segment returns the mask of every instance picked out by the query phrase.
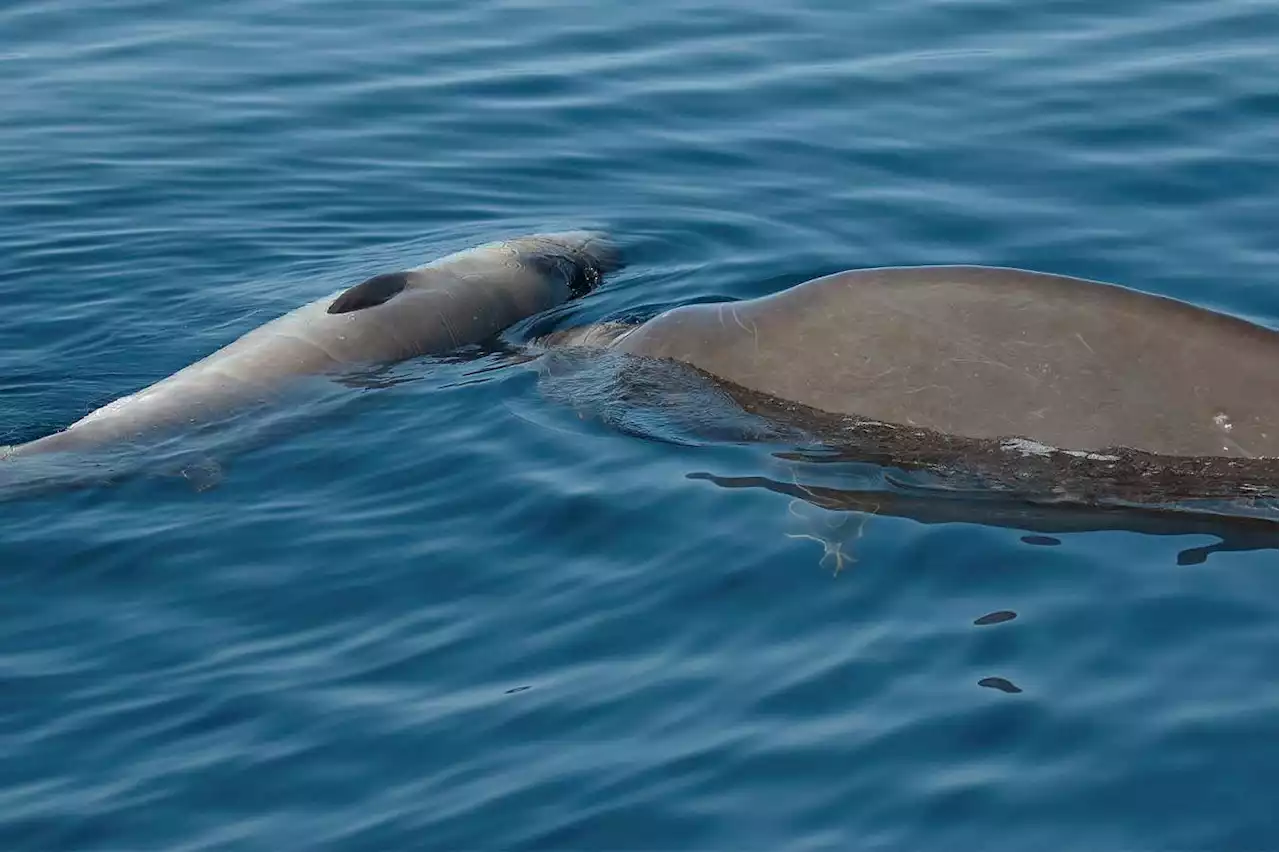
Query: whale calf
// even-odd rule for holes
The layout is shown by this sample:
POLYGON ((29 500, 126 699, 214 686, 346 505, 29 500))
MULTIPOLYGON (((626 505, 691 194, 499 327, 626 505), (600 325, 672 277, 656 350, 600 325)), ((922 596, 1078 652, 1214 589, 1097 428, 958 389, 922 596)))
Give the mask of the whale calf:
POLYGON ((937 266, 854 270, 824 276, 771 295, 744 301, 680 306, 637 325, 607 324, 570 329, 543 339, 552 344, 604 347, 634 355, 681 362, 741 387, 824 411, 971 438, 1023 438, 1061 449, 1088 451, 1122 447, 1171 456, 1275 457, 1277 448, 1277 335, 1274 330, 1175 300, 1098 282, 1024 270, 970 266, 937 266))
POLYGON ((608 236, 590 230, 524 236, 459 251, 417 268, 382 274, 304 305, 246 333, 232 343, 156 383, 95 410, 58 433, 0 450, 0 457, 89 448, 137 438, 163 428, 197 422, 267 395, 292 377, 321 374, 347 367, 390 363, 424 355, 439 354, 491 338, 514 323, 589 292, 622 261, 608 236))

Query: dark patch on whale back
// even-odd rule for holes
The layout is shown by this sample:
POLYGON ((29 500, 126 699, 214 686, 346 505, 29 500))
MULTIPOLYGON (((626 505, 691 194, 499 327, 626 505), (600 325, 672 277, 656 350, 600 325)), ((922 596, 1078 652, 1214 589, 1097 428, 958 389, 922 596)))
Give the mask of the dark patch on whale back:
POLYGON ((329 306, 326 313, 337 314, 362 310, 384 303, 405 289, 409 283, 408 273, 402 271, 377 275, 343 292, 329 306))

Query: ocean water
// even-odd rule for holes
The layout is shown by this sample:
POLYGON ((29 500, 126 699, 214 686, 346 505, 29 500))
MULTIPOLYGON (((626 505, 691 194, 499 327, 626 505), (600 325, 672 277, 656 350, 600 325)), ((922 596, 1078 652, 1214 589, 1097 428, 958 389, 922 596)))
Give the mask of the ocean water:
MULTIPOLYGON (((763 449, 716 441, 678 442, 578 414, 532 366, 488 356, 400 366, 387 386, 339 389, 324 406, 260 430, 195 478, 173 469, 96 487, 26 495, 0 504, 0 849, 838 849, 1269 850, 1277 847, 1277 574, 1274 524, 1234 545, 1194 528, 1048 530, 966 514, 864 510, 805 498, 841 484, 839 471, 787 463, 763 449)), ((241 0, 218 4, 10 0, 0 11, 0 444, 33 439, 189 363, 274 315, 365 277, 496 238, 563 227, 603 227, 618 236, 631 263, 571 312, 574 322, 651 312, 689 301, 752 297, 847 267, 958 262, 1018 266, 1123 283, 1277 326, 1277 7, 1255 0, 801 2, 508 0, 465 2, 241 0)))

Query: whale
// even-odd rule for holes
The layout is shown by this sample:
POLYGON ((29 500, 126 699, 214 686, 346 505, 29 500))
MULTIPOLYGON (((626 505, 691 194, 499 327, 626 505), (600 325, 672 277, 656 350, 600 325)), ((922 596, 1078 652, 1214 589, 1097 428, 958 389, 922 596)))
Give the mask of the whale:
POLYGON ((0 457, 10 458, 54 452, 78 451, 123 443, 211 419, 251 402, 268 400, 291 379, 445 353, 489 340, 517 322, 587 294, 622 263, 618 250, 606 233, 584 230, 529 235, 488 243, 450 254, 418 267, 380 274, 312 301, 251 330, 225 346, 160 381, 108 403, 61 430, 25 443, 0 448, 0 457))
POLYGON ((974 438, 1020 437, 1062 449, 1095 450, 1124 447, 1177 456, 1275 457, 1277 448, 1277 331, 1166 297, 1099 282, 1025 270, 969 266, 937 266, 853 270, 821 277, 773 294, 742 301, 683 305, 638 324, 606 323, 562 331, 542 338, 543 345, 598 347, 638 356, 681 362, 740 386, 821 410, 974 438))
POLYGON ((1274 494, 1277 450, 1277 332, 1270 328, 1183 301, 1110 283, 1015 268, 951 265, 855 269, 829 274, 758 298, 680 305, 640 322, 603 322, 555 331, 534 341, 545 351, 569 349, 618 353, 639 372, 645 363, 680 365, 698 374, 752 413, 799 424, 827 444, 858 448, 864 457, 941 464, 945 458, 980 459, 984 470, 1012 483, 1037 464, 1045 482, 1077 476, 1090 462, 1132 495, 1174 484, 1173 492, 1228 491, 1241 485, 1274 494))

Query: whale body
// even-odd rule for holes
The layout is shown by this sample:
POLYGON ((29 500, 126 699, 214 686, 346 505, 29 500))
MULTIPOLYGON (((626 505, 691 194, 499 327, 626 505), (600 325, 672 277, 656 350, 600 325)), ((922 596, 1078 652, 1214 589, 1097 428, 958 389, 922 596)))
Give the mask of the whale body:
POLYGON ((392 363, 418 356, 438 354, 489 339, 517 322, 591 291, 621 260, 606 235, 588 230, 526 236, 467 249, 412 269, 383 274, 300 307, 246 333, 232 343, 156 383, 95 410, 58 433, 0 450, 0 457, 84 449, 137 438, 167 427, 198 422, 267 396, 292 377, 322 374, 347 367, 392 363))
POLYGON ((1016 269, 967 266, 855 269, 825 276, 770 295, 744 301, 682 305, 636 325, 611 323, 562 331, 544 338, 546 344, 606 348, 636 356, 680 362, 732 385, 816 410, 971 439, 1024 439, 1058 449, 1084 451, 1126 448, 1165 456, 1253 458, 1277 456, 1277 331, 1169 298, 1094 281, 1016 269))

